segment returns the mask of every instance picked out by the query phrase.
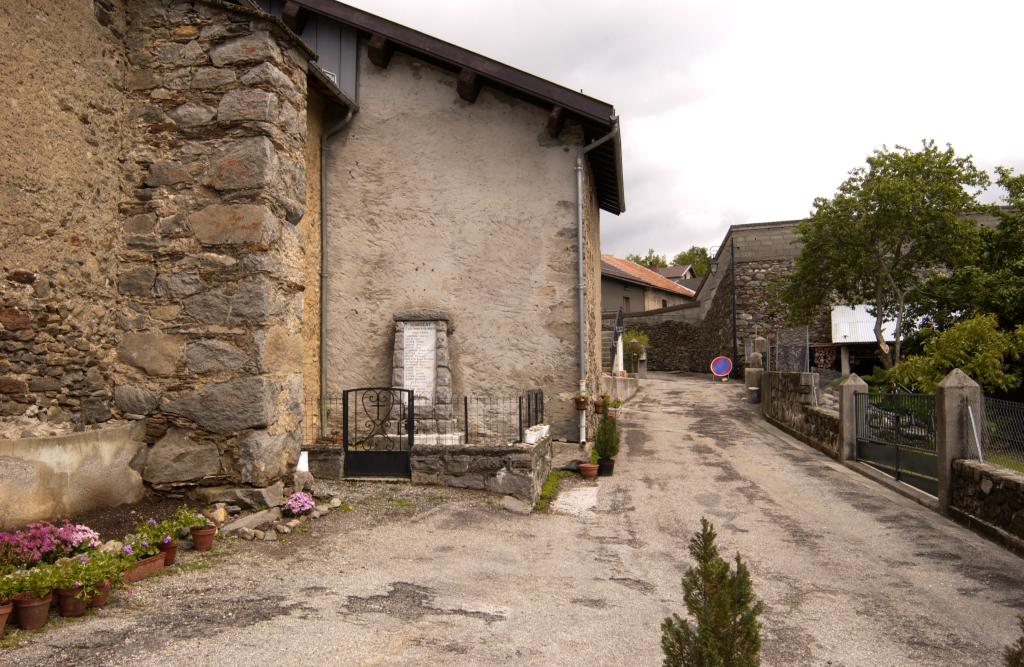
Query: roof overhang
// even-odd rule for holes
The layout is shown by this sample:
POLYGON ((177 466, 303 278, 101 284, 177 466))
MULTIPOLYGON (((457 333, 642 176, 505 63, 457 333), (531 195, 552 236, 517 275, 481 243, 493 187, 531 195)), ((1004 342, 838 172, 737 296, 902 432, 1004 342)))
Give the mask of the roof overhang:
MULTIPOLYGON (((434 37, 334 0, 290 0, 284 4, 293 13, 302 9, 318 13, 355 29, 386 44, 387 48, 403 51, 421 59, 470 78, 474 87, 485 83, 550 111, 549 128, 560 127, 566 116, 578 121, 583 129, 585 143, 601 138, 615 128, 616 116, 612 105, 434 37)), ((588 154, 600 208, 616 215, 625 211, 621 141, 619 134, 588 154)))

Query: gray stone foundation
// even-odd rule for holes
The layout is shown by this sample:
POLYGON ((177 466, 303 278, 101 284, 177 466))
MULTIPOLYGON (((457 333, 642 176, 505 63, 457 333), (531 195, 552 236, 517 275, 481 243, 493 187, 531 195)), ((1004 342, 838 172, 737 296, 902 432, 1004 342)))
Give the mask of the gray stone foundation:
POLYGON ((423 484, 435 484, 463 488, 481 489, 505 495, 510 495, 531 503, 536 501, 543 483, 551 469, 551 438, 545 438, 534 444, 519 443, 503 446, 459 445, 416 445, 412 453, 412 482, 423 484))

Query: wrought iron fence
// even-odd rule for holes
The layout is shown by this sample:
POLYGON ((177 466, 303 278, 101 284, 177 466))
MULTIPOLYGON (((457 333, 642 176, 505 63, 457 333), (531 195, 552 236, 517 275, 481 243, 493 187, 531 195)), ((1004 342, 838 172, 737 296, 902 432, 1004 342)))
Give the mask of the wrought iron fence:
POLYGON ((968 431, 973 435, 969 438, 967 458, 981 458, 984 462, 998 465, 1024 472, 1024 404, 984 396, 982 414, 976 416, 972 410, 967 418, 974 423, 968 423, 968 431))
MULTIPOLYGON (((414 409, 414 424, 416 443, 501 445, 524 441, 527 429, 544 423, 544 392, 536 388, 516 394, 498 394, 458 397, 449 405, 416 405, 414 409)), ((343 432, 343 396, 331 395, 324 397, 322 405, 317 401, 307 401, 304 423, 304 445, 322 442, 341 443, 343 432), (323 430, 319 429, 321 414, 323 418, 323 430)), ((396 422, 407 418, 405 404, 396 407, 396 422)))
POLYGON ((877 443, 936 451, 935 400, 934 395, 892 393, 857 394, 858 430, 858 437, 877 443))

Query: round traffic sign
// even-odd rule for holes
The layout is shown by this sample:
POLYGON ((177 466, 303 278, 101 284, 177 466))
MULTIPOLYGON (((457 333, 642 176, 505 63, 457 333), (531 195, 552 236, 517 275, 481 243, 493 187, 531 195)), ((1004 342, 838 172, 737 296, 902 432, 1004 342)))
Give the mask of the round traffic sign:
POLYGON ((733 366, 732 362, 728 357, 722 356, 718 356, 712 360, 710 367, 712 373, 717 377, 723 377, 727 376, 732 372, 733 366))

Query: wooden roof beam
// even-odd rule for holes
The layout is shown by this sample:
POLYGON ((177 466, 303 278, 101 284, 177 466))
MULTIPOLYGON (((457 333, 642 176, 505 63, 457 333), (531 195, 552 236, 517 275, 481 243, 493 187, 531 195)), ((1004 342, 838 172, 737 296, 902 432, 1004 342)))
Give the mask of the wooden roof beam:
POLYGON ((566 114, 562 106, 555 105, 552 109, 549 115, 547 123, 547 130, 549 135, 553 138, 558 138, 564 126, 566 114))
POLYGON ((474 103, 478 96, 484 79, 470 69, 464 68, 460 71, 457 82, 457 91, 460 98, 470 103, 474 103))
POLYGON ((300 36, 304 29, 310 14, 308 10, 292 1, 286 1, 282 11, 282 19, 286 26, 296 34, 300 36))
POLYGON ((394 44, 385 37, 379 34, 374 34, 370 39, 368 46, 368 57, 373 64, 383 69, 387 68, 394 53, 394 44))

